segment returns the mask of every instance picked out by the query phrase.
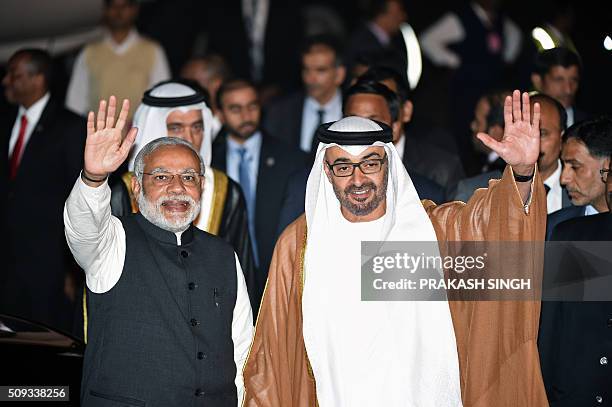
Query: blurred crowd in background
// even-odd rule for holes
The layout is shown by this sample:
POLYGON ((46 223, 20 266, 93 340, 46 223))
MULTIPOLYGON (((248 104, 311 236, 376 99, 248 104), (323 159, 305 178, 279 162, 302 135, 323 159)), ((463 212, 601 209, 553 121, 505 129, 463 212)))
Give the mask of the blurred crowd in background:
POLYGON ((82 335, 80 323, 83 277, 66 248, 62 220, 63 204, 82 166, 86 114, 111 95, 130 100, 132 116, 145 91, 161 81, 183 77, 207 95, 213 139, 212 166, 228 173, 245 191, 256 267, 264 280, 278 233, 303 211, 306 178, 316 144, 313 136, 317 126, 348 114, 363 115, 393 126, 394 142, 421 197, 440 202, 468 199, 474 190, 502 173, 505 163, 474 137, 480 131, 500 138, 503 134, 503 100, 514 89, 539 92, 533 99, 542 106, 542 151, 539 167, 549 191, 549 214, 571 206, 576 216, 607 211, 602 169, 608 168, 612 146, 609 114, 610 76, 612 69, 612 44, 607 6, 594 2, 577 4, 563 0, 504 2, 495 0, 422 2, 413 0, 301 1, 295 0, 153 1, 107 0, 97 2, 103 25, 68 45, 44 40, 41 46, 1 46, 3 91, 0 103, 0 122, 5 150, 1 185, 9 198, 3 201, 3 227, 9 242, 2 273, 2 312, 14 314, 82 335), (254 136, 263 137, 263 146, 253 146, 260 170, 251 180, 246 194, 244 180, 227 162, 232 139, 247 140, 254 136), (565 162, 593 166, 587 172, 565 162), (569 138, 571 149, 563 150, 569 138))

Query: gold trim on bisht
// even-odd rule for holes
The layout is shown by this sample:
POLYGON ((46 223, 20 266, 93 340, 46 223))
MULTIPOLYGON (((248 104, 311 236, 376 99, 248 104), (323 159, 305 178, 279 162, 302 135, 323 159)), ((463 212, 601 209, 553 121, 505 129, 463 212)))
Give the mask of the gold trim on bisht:
POLYGON ((127 189, 131 205, 132 214, 133 213, 138 213, 139 211, 138 205, 132 189, 132 178, 136 175, 132 172, 127 172, 123 174, 121 178, 125 185, 127 189))
POLYGON ((87 344, 87 334, 88 322, 87 307, 87 303, 86 288, 84 285, 83 290, 83 296, 82 300, 83 310, 83 327, 84 339, 84 343, 87 344))
POLYGON ((229 184, 227 176, 222 172, 212 168, 209 169, 213 171, 214 186, 212 202, 206 230, 213 235, 218 235, 221 224, 224 207, 227 195, 228 185, 229 184))
MULTIPOLYGON (((300 287, 300 293, 303 297, 303 293, 305 281, 305 272, 304 268, 306 248, 307 244, 307 226, 305 226, 303 241, 303 244, 300 251, 300 287)), ((305 346, 305 341, 304 343, 304 350, 307 366, 307 370, 310 376, 313 381, 314 393, 316 396, 316 382, 313 370, 310 362, 308 356, 305 346)), ((315 399, 315 406, 319 407, 318 406, 318 400, 315 399)))

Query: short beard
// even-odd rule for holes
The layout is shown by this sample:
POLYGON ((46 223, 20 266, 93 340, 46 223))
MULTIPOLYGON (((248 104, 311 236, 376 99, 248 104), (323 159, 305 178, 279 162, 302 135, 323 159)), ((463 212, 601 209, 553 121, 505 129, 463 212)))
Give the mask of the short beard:
POLYGON ((156 202, 151 202, 145 197, 143 189, 141 188, 137 198, 137 202, 141 213, 147 220, 162 229, 175 233, 182 232, 186 230, 199 214, 201 206, 200 201, 196 201, 188 195, 184 194, 159 197, 156 202), (189 211, 185 213, 183 219, 169 220, 165 217, 162 211, 162 204, 167 200, 182 200, 189 203, 189 211))
POLYGON ((333 182, 332 184, 334 192, 342 207, 355 216, 364 216, 368 215, 378 208, 381 203, 385 202, 388 182, 388 171, 385 171, 385 175, 383 179, 380 189, 372 182, 363 183, 359 188, 353 184, 349 185, 343 190, 340 190, 333 182), (351 192, 365 189, 369 188, 374 192, 374 196, 369 202, 361 203, 353 203, 348 196, 351 192))
MULTIPOLYGON (((226 128, 229 133, 238 139, 243 140, 247 140, 252 136, 258 131, 258 127, 254 123, 250 122, 247 124, 251 124, 253 125, 253 131, 249 132, 242 132, 240 131, 240 127, 238 128, 231 127, 226 125, 226 128)), ((241 127, 245 124, 246 124, 248 123, 243 123, 241 127)))

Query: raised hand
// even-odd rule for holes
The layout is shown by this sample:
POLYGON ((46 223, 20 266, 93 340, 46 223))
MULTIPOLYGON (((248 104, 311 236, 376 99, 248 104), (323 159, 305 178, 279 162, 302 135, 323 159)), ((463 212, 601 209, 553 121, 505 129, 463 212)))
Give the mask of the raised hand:
POLYGON ((522 175, 529 175, 533 173, 534 165, 537 161, 540 151, 540 131, 539 127, 540 117, 540 105, 535 102, 533 110, 533 121, 530 117, 530 106, 528 93, 523 93, 522 98, 522 110, 521 107, 521 96, 519 91, 515 90, 512 95, 506 97, 504 105, 504 121, 505 125, 503 138, 499 142, 492 138, 487 133, 479 133, 477 136, 485 145, 495 152, 508 164, 512 166, 515 173, 522 175))
POLYGON ((116 98, 111 96, 108 103, 104 100, 100 101, 96 122, 93 110, 89 112, 87 124, 87 135, 84 158, 84 174, 87 178, 103 180, 120 166, 127 157, 131 147, 134 142, 137 132, 136 127, 130 130, 123 140, 122 131, 126 123, 129 109, 129 101, 125 98, 118 119, 115 125, 116 103, 116 98))

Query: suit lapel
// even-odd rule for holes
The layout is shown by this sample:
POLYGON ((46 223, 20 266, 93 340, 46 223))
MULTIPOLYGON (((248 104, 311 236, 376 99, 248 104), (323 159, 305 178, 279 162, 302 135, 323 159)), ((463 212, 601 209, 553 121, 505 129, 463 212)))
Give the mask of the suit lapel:
MULTIPOLYGON (((26 168, 36 166, 36 157, 51 153, 48 147, 48 143, 53 142, 49 130, 52 125, 52 121, 57 114, 57 106, 53 99, 49 99, 38 121, 32 131, 30 138, 25 147, 19 166, 26 168)), ((20 171, 18 171, 17 178, 19 175, 20 171)))
POLYGON ((565 187, 564 189, 562 186, 562 208, 572 206, 572 203, 570 198, 565 187))
POLYGON ((268 218, 263 214, 266 212, 265 198, 275 193, 272 189, 276 187, 275 183, 270 180, 275 177, 275 172, 277 169, 277 157, 270 142, 267 139, 267 135, 262 134, 262 143, 258 168, 257 184, 256 189, 256 206, 255 210, 256 214, 256 230, 261 230, 257 224, 260 220, 268 218))
POLYGON ((211 166, 223 172, 228 172, 226 171, 227 163, 227 134, 224 132, 217 136, 213 143, 212 150, 212 161, 211 166))
POLYGON ((0 115, 2 118, 0 126, 1 135, 2 139, 2 157, 0 162, 2 162, 2 175, 8 178, 9 168, 9 161, 8 157, 9 145, 13 127, 16 119, 18 110, 15 108, 11 107, 11 109, 4 114, 0 115))
POLYGON ((295 116, 294 120, 290 120, 289 122, 294 124, 294 128, 290 130, 294 136, 293 137, 293 146, 298 149, 300 149, 301 140, 301 136, 303 116, 304 107, 306 96, 304 93, 301 97, 298 103, 296 103, 296 108, 294 111, 295 116))

